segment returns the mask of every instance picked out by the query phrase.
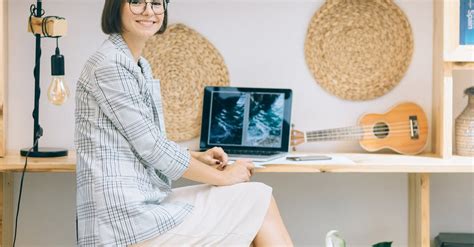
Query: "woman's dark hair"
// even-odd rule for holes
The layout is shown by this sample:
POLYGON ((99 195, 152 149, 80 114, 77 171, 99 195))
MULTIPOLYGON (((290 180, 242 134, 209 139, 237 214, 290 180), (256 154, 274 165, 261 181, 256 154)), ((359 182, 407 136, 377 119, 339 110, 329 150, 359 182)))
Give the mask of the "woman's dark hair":
MULTIPOLYGON (((121 11, 122 7, 126 0, 105 0, 104 8, 103 8, 101 24, 103 32, 106 34, 121 33, 123 32, 122 28, 121 11)), ((169 0, 163 0, 165 7, 164 17, 162 25, 160 29, 156 34, 160 34, 165 32, 167 27, 167 21, 168 17, 167 12, 167 7, 169 0)))

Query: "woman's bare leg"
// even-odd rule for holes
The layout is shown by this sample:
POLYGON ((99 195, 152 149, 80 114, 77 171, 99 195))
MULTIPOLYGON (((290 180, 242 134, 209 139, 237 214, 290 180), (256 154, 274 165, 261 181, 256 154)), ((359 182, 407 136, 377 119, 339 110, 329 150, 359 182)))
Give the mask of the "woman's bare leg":
POLYGON ((257 247, 262 246, 293 246, 292 241, 284 224, 273 196, 272 196, 269 208, 265 217, 262 225, 257 234, 255 240, 254 238, 253 246, 257 247))

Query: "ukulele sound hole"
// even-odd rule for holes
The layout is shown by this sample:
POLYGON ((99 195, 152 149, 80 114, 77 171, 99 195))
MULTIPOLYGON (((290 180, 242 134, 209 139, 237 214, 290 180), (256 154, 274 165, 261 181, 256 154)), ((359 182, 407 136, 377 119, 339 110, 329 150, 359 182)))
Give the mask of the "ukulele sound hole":
POLYGON ((377 123, 374 127, 374 134, 377 138, 381 139, 387 137, 389 133, 389 126, 385 123, 379 122, 381 123, 377 123))

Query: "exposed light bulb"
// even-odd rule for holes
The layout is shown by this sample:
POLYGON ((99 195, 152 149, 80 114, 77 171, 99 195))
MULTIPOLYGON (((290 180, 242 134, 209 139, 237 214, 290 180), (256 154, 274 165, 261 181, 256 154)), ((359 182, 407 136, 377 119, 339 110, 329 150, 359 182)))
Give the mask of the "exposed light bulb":
POLYGON ((57 105, 61 105, 66 102, 69 96, 69 90, 64 81, 64 76, 52 76, 52 80, 47 92, 48 98, 48 99, 52 104, 57 105))
POLYGON ((64 80, 64 56, 60 54, 59 48, 57 46, 55 53, 51 58, 51 62, 52 80, 47 92, 48 100, 53 104, 57 105, 61 105, 66 102, 69 96, 69 90, 64 80))

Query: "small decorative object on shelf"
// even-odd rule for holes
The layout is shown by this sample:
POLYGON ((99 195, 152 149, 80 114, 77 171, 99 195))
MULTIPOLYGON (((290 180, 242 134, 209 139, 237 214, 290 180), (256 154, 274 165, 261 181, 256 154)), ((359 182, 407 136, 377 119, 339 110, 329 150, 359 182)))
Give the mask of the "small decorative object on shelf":
POLYGON ((461 114, 456 118, 455 126, 455 130, 456 146, 457 154, 463 156, 474 156, 474 86, 466 89, 464 93, 468 96, 468 104, 461 114))
POLYGON ((459 25, 460 31, 460 37, 459 41, 460 45, 474 45, 474 0, 461 0, 460 3, 460 27, 459 25))

